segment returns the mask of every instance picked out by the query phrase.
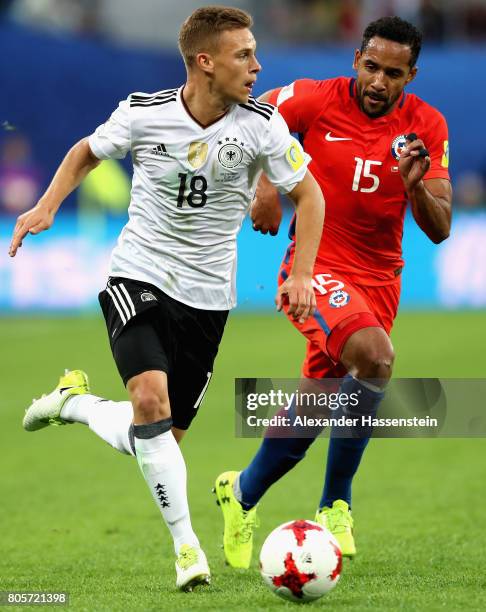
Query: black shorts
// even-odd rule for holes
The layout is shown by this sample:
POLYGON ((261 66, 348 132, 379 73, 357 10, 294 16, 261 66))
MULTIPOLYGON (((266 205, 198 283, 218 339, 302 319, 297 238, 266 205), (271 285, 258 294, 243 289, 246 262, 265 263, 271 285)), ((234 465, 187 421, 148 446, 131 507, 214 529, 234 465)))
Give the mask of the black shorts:
POLYGON ((149 370, 160 370, 167 373, 173 426, 186 430, 196 414, 212 375, 213 366, 229 311, 215 311, 198 309, 184 304, 170 297, 151 284, 113 276, 108 282, 106 289, 99 294, 99 300, 106 322, 110 344, 117 367, 125 385, 130 378, 149 370))

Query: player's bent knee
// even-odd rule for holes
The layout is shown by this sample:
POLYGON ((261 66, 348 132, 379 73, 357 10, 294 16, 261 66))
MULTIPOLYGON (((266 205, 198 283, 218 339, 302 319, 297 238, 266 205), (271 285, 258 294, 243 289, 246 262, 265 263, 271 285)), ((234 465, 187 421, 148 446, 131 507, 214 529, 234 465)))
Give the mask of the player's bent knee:
POLYGON ((371 349, 363 354, 358 362, 357 372, 356 377, 362 379, 375 379, 383 381, 385 384, 391 377, 393 368, 394 358, 393 350, 389 351, 370 348, 371 349))
POLYGON ((159 376, 153 376, 154 373, 144 373, 134 377, 128 381, 127 388, 130 394, 131 401, 133 406, 135 423, 152 423, 171 417, 170 403, 168 395, 166 375, 160 371, 159 376))
POLYGON ((154 394, 147 394, 132 400, 134 411, 135 423, 153 423, 170 417, 171 415, 169 404, 162 402, 158 396, 154 394))
POLYGON ((343 350, 341 361, 356 378, 363 379, 373 379, 385 385, 391 377, 395 356, 392 344, 390 339, 384 330, 380 328, 366 328, 358 331, 350 337, 343 350))

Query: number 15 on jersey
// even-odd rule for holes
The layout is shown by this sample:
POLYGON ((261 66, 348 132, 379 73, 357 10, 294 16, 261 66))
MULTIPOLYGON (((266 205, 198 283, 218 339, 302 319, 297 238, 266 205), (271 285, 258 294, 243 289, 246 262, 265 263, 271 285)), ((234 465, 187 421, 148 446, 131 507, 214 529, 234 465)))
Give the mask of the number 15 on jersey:
POLYGON ((358 157, 355 157, 356 165, 352 188, 353 191, 359 191, 365 193, 371 193, 377 190, 380 182, 379 177, 371 172, 372 166, 381 166, 383 162, 370 160, 364 160, 358 157), (360 187, 360 183, 362 179, 370 179, 374 182, 370 186, 364 187, 360 187))

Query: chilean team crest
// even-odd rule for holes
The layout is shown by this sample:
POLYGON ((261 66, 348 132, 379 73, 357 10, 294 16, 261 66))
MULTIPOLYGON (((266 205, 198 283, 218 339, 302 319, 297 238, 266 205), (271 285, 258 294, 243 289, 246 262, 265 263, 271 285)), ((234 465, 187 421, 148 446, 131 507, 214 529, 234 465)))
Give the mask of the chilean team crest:
POLYGON ((393 141, 391 147, 391 153, 395 160, 399 160, 401 152, 406 146, 406 136, 407 135, 403 134, 396 137, 393 141))
POLYGON ((336 308, 340 308, 345 306, 350 300, 350 295, 346 291, 340 290, 332 292, 329 298, 329 303, 331 307, 336 308))

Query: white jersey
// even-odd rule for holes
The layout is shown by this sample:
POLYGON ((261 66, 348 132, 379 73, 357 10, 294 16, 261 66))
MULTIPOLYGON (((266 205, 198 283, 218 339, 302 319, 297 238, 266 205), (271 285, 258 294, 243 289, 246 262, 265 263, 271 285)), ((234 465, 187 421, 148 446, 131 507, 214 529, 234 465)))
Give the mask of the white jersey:
POLYGON ((176 300, 200 309, 226 310, 235 306, 236 238, 254 193, 260 173, 264 171, 272 183, 283 193, 291 191, 304 177, 309 158, 289 132, 286 124, 276 108, 250 98, 247 104, 233 105, 224 117, 204 128, 191 115, 183 102, 181 88, 151 94, 135 93, 122 101, 106 123, 98 127, 89 138, 90 149, 98 159, 124 158, 130 150, 134 168, 128 222, 122 231, 111 257, 109 274, 151 283, 176 300))

